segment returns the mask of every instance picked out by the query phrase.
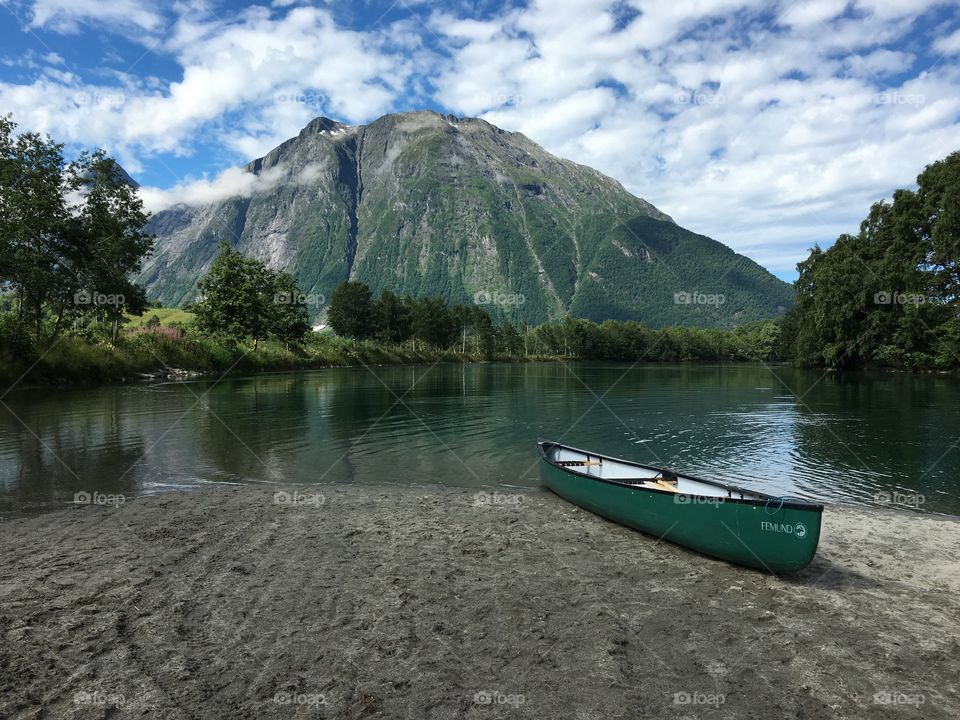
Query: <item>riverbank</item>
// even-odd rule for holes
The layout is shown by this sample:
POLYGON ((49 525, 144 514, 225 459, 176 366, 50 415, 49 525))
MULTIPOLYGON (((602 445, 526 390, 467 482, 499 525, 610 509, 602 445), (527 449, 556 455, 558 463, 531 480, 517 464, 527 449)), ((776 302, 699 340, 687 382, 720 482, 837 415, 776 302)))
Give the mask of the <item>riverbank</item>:
POLYGON ((327 334, 312 334, 302 345, 289 347, 275 341, 263 341, 257 347, 228 343, 202 335, 179 336, 159 331, 123 336, 115 343, 95 342, 65 335, 40 355, 19 357, 12 361, 0 355, 0 386, 93 385, 156 379, 231 375, 369 365, 408 365, 439 362, 467 363, 497 360, 517 362, 552 358, 534 356, 496 356, 491 358, 475 353, 392 345, 370 341, 356 342, 327 334))
POLYGON ((115 340, 112 333, 92 327, 75 334, 68 333, 39 345, 22 332, 5 327, 0 313, 0 385, 23 384, 92 384, 129 381, 143 378, 252 373, 264 371, 304 370, 359 365, 401 365, 440 362, 579 360, 620 362, 715 363, 757 362, 781 364, 775 341, 779 331, 774 322, 753 323, 730 330, 683 327, 650 329, 638 323, 610 321, 599 324, 581 319, 523 329, 523 334, 507 322, 489 329, 481 335, 455 333, 448 349, 441 349, 412 337, 398 343, 372 339, 357 342, 325 331, 308 333, 301 342, 289 345, 274 340, 244 341, 198 332, 192 322, 182 321, 193 316, 178 309, 154 309, 153 326, 143 316, 132 318, 115 340), (173 324, 160 326, 160 315, 173 324))
POLYGON ((953 630, 960 611, 960 522, 931 516, 828 508, 820 551, 811 567, 782 579, 715 561, 606 522, 540 489, 511 497, 451 489, 336 486, 301 488, 278 497, 273 486, 216 486, 129 500, 117 506, 85 505, 0 524, 0 717, 330 718, 655 717, 778 717, 951 718, 960 713, 960 645, 953 630))

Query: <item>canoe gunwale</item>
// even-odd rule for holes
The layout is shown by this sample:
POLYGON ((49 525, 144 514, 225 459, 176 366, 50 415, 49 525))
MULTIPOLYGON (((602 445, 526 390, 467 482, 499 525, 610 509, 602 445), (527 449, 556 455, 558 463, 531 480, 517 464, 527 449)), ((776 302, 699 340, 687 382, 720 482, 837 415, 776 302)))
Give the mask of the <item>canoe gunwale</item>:
MULTIPOLYGON (((585 450, 553 441, 538 439, 537 444, 542 460, 559 471, 581 478, 614 485, 628 489, 667 495, 677 495, 676 492, 631 483, 625 479, 607 479, 586 474, 558 464, 547 457, 545 447, 557 447, 640 468, 662 472, 667 469, 656 466, 648 465, 585 450)), ((761 499, 756 499, 714 496, 704 496, 693 493, 679 493, 691 497, 720 497, 724 503, 732 503, 768 507, 773 501, 778 508, 803 510, 822 513, 824 505, 822 504, 800 500, 786 500, 781 497, 701 478, 685 473, 676 473, 682 477, 719 488, 729 492, 744 493, 761 496, 761 499)))

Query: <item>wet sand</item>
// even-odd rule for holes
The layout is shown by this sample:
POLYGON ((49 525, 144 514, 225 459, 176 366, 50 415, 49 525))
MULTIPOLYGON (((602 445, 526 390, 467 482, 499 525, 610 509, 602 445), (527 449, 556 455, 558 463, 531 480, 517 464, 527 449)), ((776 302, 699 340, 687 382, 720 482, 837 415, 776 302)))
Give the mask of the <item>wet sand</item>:
POLYGON ((435 488, 313 487, 275 502, 275 488, 220 486, 129 500, 116 507, 88 505, 0 524, 0 717, 25 718, 532 718, 957 718, 960 714, 960 521, 928 515, 828 508, 818 557, 801 573, 777 577, 710 559, 607 522, 545 491, 524 491, 522 497, 496 496, 478 504, 475 492, 435 488))

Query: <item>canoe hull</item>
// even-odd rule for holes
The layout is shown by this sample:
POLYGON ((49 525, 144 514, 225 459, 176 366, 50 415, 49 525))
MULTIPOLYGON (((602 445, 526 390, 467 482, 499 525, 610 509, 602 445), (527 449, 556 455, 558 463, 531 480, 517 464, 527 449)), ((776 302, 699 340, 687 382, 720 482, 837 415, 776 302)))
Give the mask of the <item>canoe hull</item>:
POLYGON ((568 501, 608 519, 707 555, 738 564, 772 572, 794 571, 805 567, 815 555, 820 536, 822 509, 819 505, 808 508, 784 506, 776 500, 766 504, 733 501, 723 498, 687 495, 626 486, 619 483, 585 478, 565 471, 541 457, 540 464, 542 482, 551 490, 568 501))

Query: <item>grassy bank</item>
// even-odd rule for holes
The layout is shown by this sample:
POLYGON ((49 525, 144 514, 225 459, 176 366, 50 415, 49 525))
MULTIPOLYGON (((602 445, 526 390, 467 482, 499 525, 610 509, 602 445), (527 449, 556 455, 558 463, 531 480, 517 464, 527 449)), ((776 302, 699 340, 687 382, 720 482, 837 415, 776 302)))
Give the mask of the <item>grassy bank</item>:
MULTIPOLYGON (((396 346, 373 342, 354 342, 326 333, 312 333, 302 345, 289 347, 274 341, 261 341, 256 349, 250 344, 236 344, 216 338, 197 334, 179 335, 170 328, 163 328, 153 332, 145 331, 120 336, 116 343, 64 335, 45 351, 0 358, 0 385, 7 387, 19 380, 19 384, 103 383, 141 379, 145 377, 194 373, 245 373, 343 366, 405 364, 436 362, 475 362, 488 359, 474 354, 396 346)), ((505 356, 495 359, 508 360, 527 359, 505 356)))
POLYGON ((114 342, 110 340, 105 328, 92 327, 84 334, 64 334, 47 347, 38 350, 25 341, 14 351, 0 349, 0 385, 85 384, 128 381, 154 377, 230 373, 237 374, 347 366, 408 364, 440 362, 476 362, 493 359, 504 361, 534 359, 501 353, 491 358, 478 353, 464 353, 433 348, 420 343, 391 344, 378 341, 356 341, 339 337, 328 331, 309 333, 301 343, 290 345, 272 340, 241 342, 196 331, 193 313, 176 308, 150 308, 140 316, 127 315, 123 331, 114 342))
POLYGON ((162 326, 168 326, 176 324, 180 324, 186 326, 192 325, 195 319, 195 315, 189 311, 178 308, 150 308, 140 315, 135 315, 127 314, 125 317, 126 320, 125 327, 131 329, 145 327, 152 317, 156 316, 156 321, 162 326))
POLYGON ((114 328, 97 322, 64 330, 57 341, 34 342, 21 326, 0 321, 0 386, 8 386, 19 380, 26 384, 103 383, 169 375, 239 373, 308 369, 336 366, 407 364, 440 362, 522 361, 566 358, 599 361, 633 362, 640 359, 651 362, 780 362, 778 325, 771 321, 725 330, 681 327, 652 329, 639 324, 608 321, 601 324, 572 319, 519 330, 508 323, 484 327, 463 326, 440 342, 426 343, 423 335, 392 342, 383 339, 356 341, 325 332, 307 333, 303 340, 289 345, 279 340, 240 341, 199 329, 192 313, 181 309, 151 308, 139 316, 127 316, 115 338, 114 328))

